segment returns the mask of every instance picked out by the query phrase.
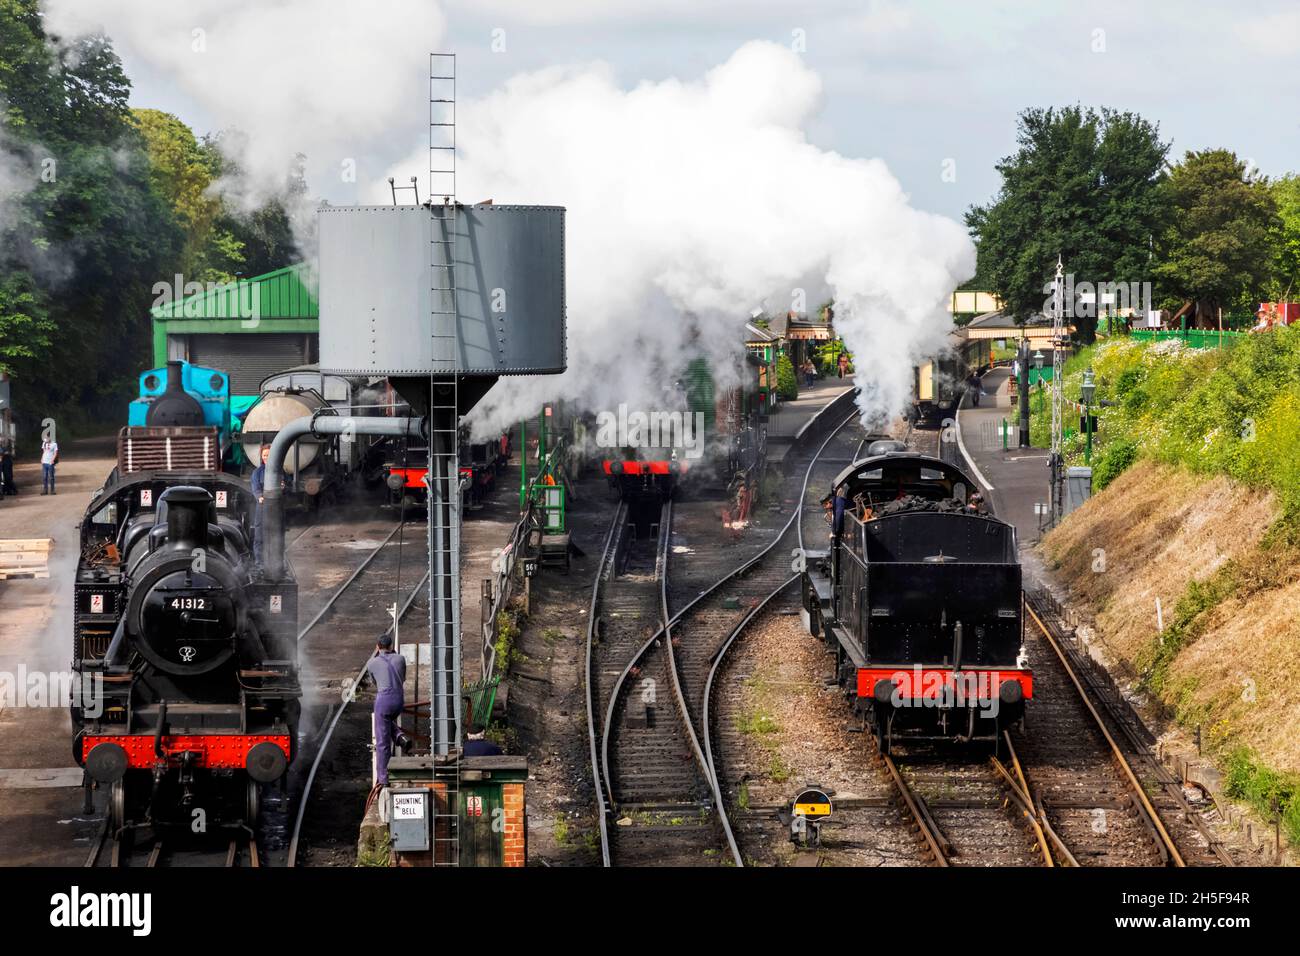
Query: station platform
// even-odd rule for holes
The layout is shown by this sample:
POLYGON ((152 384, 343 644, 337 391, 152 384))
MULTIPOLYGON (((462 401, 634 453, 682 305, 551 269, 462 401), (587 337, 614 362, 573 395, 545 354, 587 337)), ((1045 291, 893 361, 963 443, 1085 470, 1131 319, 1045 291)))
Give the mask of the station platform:
POLYGON ((816 380, 812 387, 801 387, 797 399, 782 402, 768 420, 767 436, 768 448, 768 463, 779 465, 796 439, 822 409, 854 388, 852 379, 827 378, 816 380))
MULTIPOLYGON (((1016 526, 1021 550, 1031 546, 1040 538, 1039 518, 1035 512, 1035 504, 1048 502, 1050 489, 1049 454, 1047 449, 1017 447, 1018 433, 1017 410, 1011 406, 1008 391, 1011 369, 1003 367, 990 370, 983 378, 983 392, 979 407, 973 407, 965 397, 956 415, 960 463, 973 472, 995 514, 1016 526), (1003 421, 1007 429, 1004 447, 1003 421)), ((1030 402, 1038 401, 1039 395, 1033 394, 1030 402)))

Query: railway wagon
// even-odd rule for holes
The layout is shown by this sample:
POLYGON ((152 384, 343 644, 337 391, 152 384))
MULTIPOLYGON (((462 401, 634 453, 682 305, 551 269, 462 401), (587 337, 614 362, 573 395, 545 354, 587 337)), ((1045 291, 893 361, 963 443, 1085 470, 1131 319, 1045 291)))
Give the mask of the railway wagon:
POLYGON ((221 471, 214 428, 202 426, 123 428, 114 478, 92 498, 80 527, 80 549, 72 597, 74 698, 72 702, 73 756, 92 781, 109 790, 109 817, 114 832, 136 825, 191 824, 200 809, 207 824, 244 826, 257 816, 262 786, 282 779, 295 755, 301 693, 297 659, 297 586, 291 576, 274 584, 263 580, 254 555, 254 500, 246 480, 221 471))
MULTIPOLYGON (((317 365, 304 365, 271 375, 262 381, 257 401, 244 414, 239 440, 246 460, 255 468, 260 459, 260 446, 271 442, 285 425, 304 416, 347 415, 361 402, 369 386, 364 378, 321 373, 317 365)), ((315 510, 323 499, 336 495, 358 470, 370 443, 365 435, 342 435, 323 438, 308 436, 296 441, 284 464, 286 504, 303 510, 315 510)))
POLYGON ((949 336, 946 350, 913 366, 912 396, 909 411, 912 421, 918 423, 936 423, 953 415, 967 389, 967 382, 972 372, 980 372, 990 364, 989 341, 970 339, 957 330, 949 336))
POLYGON ((837 680, 887 752, 895 738, 997 740, 1002 729, 1024 718, 1025 703, 1033 697, 1033 676, 1025 661, 1020 567, 1014 526, 983 512, 973 481, 955 465, 908 451, 893 451, 856 461, 837 476, 824 503, 831 523, 829 549, 804 551, 803 610, 805 625, 835 650, 837 680))

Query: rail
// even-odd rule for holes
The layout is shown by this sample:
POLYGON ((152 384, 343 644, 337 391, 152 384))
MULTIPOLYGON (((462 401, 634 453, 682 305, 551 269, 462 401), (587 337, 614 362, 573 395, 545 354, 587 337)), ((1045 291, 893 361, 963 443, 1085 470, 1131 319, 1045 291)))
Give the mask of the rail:
POLYGON ((912 790, 891 756, 882 752, 880 755, 887 772, 924 839, 934 859, 936 866, 949 868, 950 864, 951 845, 940 829, 922 798, 912 790))
POLYGON ((1136 774, 1126 755, 1093 702, 1093 694, 1089 693, 1053 629, 1048 626, 1034 609, 1033 600, 1026 594, 1026 609, 1056 655, 1101 734, 1109 746, 1117 764, 1130 785, 1141 814, 1157 839, 1157 847, 1168 864, 1180 868, 1186 866, 1185 860, 1136 774))
POLYGON ((589 609, 585 656, 585 681, 588 731, 593 782, 597 803, 597 811, 603 867, 611 867, 610 844, 608 829, 608 807, 602 787, 595 718, 596 706, 593 678, 593 648, 598 637, 597 612, 599 604, 600 586, 608 568, 612 576, 617 547, 618 536, 626 518, 627 507, 625 502, 620 502, 607 532, 593 585, 589 609))
POLYGON ((764 610, 770 602, 801 577, 796 574, 788 578, 752 608, 730 633, 726 640, 713 657, 704 689, 702 734, 705 749, 706 771, 713 794, 715 806, 733 860, 737 866, 744 866, 743 857, 738 846, 722 794, 712 746, 711 701, 716 678, 729 651, 754 618, 764 610))
MULTIPOLYGON (((752 557, 740 563, 669 617, 665 591, 662 599, 664 623, 640 645, 629 659, 612 687, 597 748, 591 675, 591 661, 596 623, 597 594, 605 563, 617 538, 618 516, 606 539, 605 554, 594 586, 588 626, 587 664, 588 719, 593 779, 597 797, 604 866, 610 866, 607 814, 609 806, 615 801, 609 753, 616 707, 625 684, 632 671, 659 640, 664 639, 669 648, 669 666, 672 671, 677 702, 708 785, 714 794, 715 804, 735 862, 744 865, 721 800, 721 791, 712 754, 704 754, 682 695, 671 647, 671 630, 689 613, 728 582, 756 567, 784 540, 792 525, 797 525, 799 545, 802 551, 802 517, 812 470, 827 446, 842 429, 859 416, 855 410, 835 425, 813 454, 803 478, 798 502, 791 515, 769 544, 752 557)), ((733 631, 713 662, 711 673, 716 673, 726 653, 752 618, 752 613, 733 631)), ((666 573, 660 587, 666 587, 666 573)))
MULTIPOLYGON (((367 666, 373 654, 373 650, 366 657, 338 707, 334 709, 334 714, 317 747, 298 805, 290 840, 287 862, 288 868, 296 866, 301 831, 309 798, 323 757, 328 750, 334 732, 348 706, 356 698, 356 689, 364 678, 367 666)), ((414 586, 386 632, 392 632, 413 605, 430 577, 427 569, 419 582, 414 586)))

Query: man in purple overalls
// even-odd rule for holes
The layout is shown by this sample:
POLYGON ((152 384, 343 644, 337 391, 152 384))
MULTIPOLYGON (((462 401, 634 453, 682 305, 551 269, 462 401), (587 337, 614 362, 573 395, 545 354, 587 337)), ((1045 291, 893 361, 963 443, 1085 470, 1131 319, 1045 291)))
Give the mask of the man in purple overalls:
POLYGON ((410 741, 398 728, 396 722, 403 709, 404 703, 403 687, 406 675, 406 661, 403 656, 393 652, 393 635, 389 631, 377 639, 375 653, 368 663, 366 671, 376 684, 376 696, 374 706, 374 733, 376 752, 377 782, 381 787, 388 784, 388 766, 394 743, 404 747, 410 741))

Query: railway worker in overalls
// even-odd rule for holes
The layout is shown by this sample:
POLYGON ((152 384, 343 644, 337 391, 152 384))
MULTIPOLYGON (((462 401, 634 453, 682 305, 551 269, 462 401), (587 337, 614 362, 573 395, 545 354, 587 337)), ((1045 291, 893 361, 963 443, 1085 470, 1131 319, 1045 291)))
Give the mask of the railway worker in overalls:
POLYGON ((827 496, 823 501, 824 514, 831 526, 830 538, 833 542, 837 540, 843 532, 844 524, 844 516, 848 507, 848 503, 846 490, 842 488, 836 494, 827 496))
POLYGON ((376 693, 373 715, 377 781, 379 786, 386 786, 388 781, 388 766, 394 743, 405 748, 411 741, 398 728, 396 722, 404 707, 404 685, 406 674, 406 659, 393 651, 393 635, 389 631, 377 639, 374 655, 367 664, 366 672, 375 681, 376 693))

